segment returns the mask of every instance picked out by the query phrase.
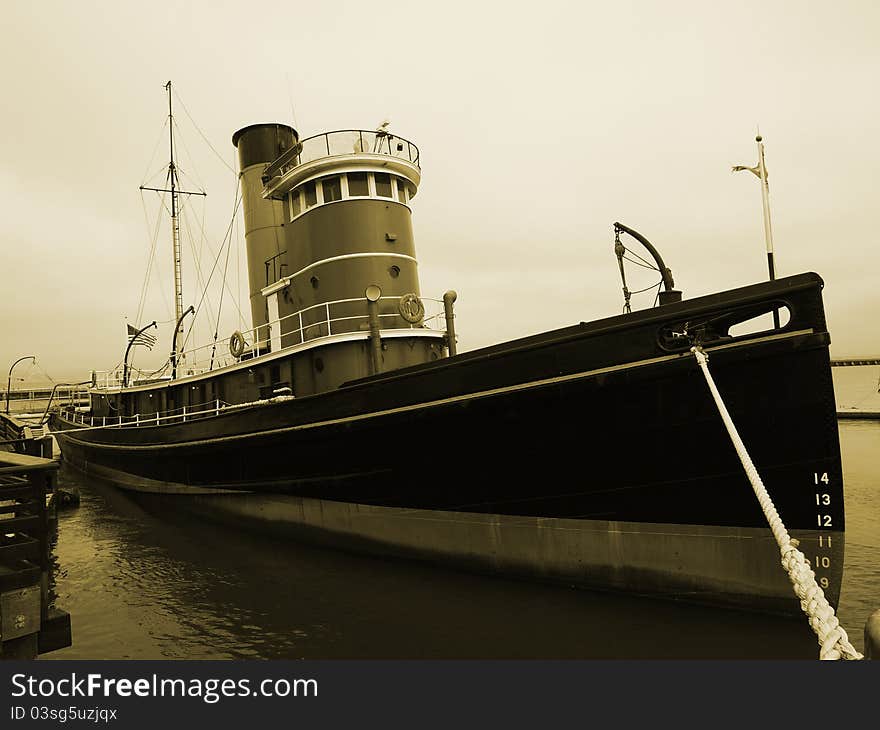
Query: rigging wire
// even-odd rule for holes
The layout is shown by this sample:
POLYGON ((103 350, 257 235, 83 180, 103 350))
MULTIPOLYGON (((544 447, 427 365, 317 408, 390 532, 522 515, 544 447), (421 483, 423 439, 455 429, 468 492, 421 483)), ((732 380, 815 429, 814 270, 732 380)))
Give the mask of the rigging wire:
POLYGON ((659 268, 634 251, 626 247, 620 240, 621 231, 615 228, 615 253, 617 257, 623 286, 624 299, 623 314, 631 313, 631 296, 656 289, 655 296, 651 307, 658 306, 660 290, 664 282, 663 277, 656 283, 635 291, 628 290, 623 263, 625 261, 640 267, 661 273, 659 268), (628 254, 636 258, 631 258, 626 255, 628 254))
POLYGON ((628 258, 624 255, 623 259, 633 264, 650 270, 659 271, 659 269, 655 266, 646 265, 639 262, 635 260, 628 258))
MULTIPOLYGON (((237 202, 234 208, 230 222, 223 240, 224 245, 231 233, 234 220, 241 202, 241 197, 237 195, 237 202)), ((209 285, 219 262, 219 257, 223 250, 222 244, 219 250, 210 274, 208 278, 209 285)), ((207 293, 207 285, 198 304, 195 309, 195 314, 193 318, 193 324, 198 315, 207 293)), ((193 329, 193 325, 191 325, 184 340, 183 346, 180 348, 183 352, 193 329)))
MULTIPOLYGON (((187 235, 192 253, 193 251, 196 273, 199 285, 202 290, 206 291, 208 285, 204 278, 202 270, 202 248, 201 244, 205 237, 200 238, 200 246, 197 248, 194 243, 194 237, 191 230, 189 216, 187 210, 187 215, 182 215, 184 222, 184 229, 187 235)), ((211 300, 209 295, 207 295, 208 308, 207 313, 212 330, 214 328, 214 324, 211 318, 211 300)))
MULTIPOLYGON (((242 294, 241 283, 241 251, 243 247, 240 246, 240 238, 238 222, 238 218, 235 218, 234 231, 233 235, 236 245, 237 254, 236 259, 236 291, 238 295, 233 300, 236 304, 238 311, 239 318, 238 323, 238 330, 244 330, 243 320, 243 315, 240 307, 238 303, 242 294)), ((234 197, 237 197, 238 183, 236 180, 235 194, 234 197)))
POLYGON ((146 375, 146 377, 150 378, 163 373, 167 370, 171 363, 170 357, 156 370, 151 372, 145 373, 143 370, 137 369, 137 372, 141 375, 146 375))
MULTIPOLYGON (((152 238, 149 257, 148 264, 143 283, 137 313, 136 322, 140 322, 142 318, 148 286, 155 257, 159 232, 160 217, 157 213, 155 229, 152 238)), ((143 190, 141 190, 141 199, 147 228, 149 231, 149 221, 144 198, 143 190)))
POLYGON ((642 289, 629 292, 632 294, 642 293, 655 288, 658 288, 663 284, 662 279, 656 283, 642 289))
POLYGON ((285 76, 288 95, 289 102, 291 111, 291 116, 295 130, 299 128, 293 102, 293 99, 290 82, 290 74, 286 72, 285 76))
POLYGON ((659 271, 655 264, 651 262, 644 258, 635 251, 625 246, 624 247, 624 251, 635 257, 641 261, 646 266, 655 270, 659 271))
MULTIPOLYGON (((221 287, 221 292, 216 321, 217 325, 214 332, 213 338, 210 369, 213 369, 214 358, 216 350, 216 345, 221 315, 222 311, 223 297, 225 291, 225 287, 221 287)), ((232 236, 230 235, 227 240, 226 253, 226 258, 224 266, 223 281, 225 284, 227 277, 229 259, 232 243, 232 236)))
POLYGON ((149 162, 147 168, 144 179, 144 182, 146 182, 154 177, 158 172, 158 171, 148 178, 147 176, 155 158, 158 147, 163 137, 164 137, 165 129, 168 123, 167 117, 165 117, 163 125, 158 136, 149 162))
POLYGON ((220 154, 214 147, 206 136, 195 122, 176 89, 172 89, 172 93, 184 110, 184 111, 191 122, 202 138, 222 163, 228 169, 237 177, 236 172, 223 158, 220 154))
MULTIPOLYGON (((176 316, 171 312, 176 312, 176 309, 171 307, 169 303, 165 287, 160 286, 159 289, 166 309, 166 313, 171 317, 176 316)), ((161 206, 170 218, 171 214, 171 210, 168 206, 165 195, 157 192, 157 195, 161 195, 161 206)), ((176 321, 176 319, 172 319, 171 321, 176 321)), ((173 278, 168 279, 173 281, 173 278)))
POLYGON ((54 384, 56 382, 49 374, 39 363, 35 358, 32 363, 32 367, 36 367, 48 380, 54 384))
POLYGON ((652 306, 657 306, 659 302, 659 299, 660 289, 663 282, 661 281, 657 286, 657 291, 652 306))
MULTIPOLYGON (((240 317, 244 316, 241 310, 239 297, 235 295, 229 287, 229 283, 224 280, 224 285, 228 290, 237 309, 240 317)), ((238 182, 236 179, 235 184, 234 209, 239 205, 238 195, 239 197, 240 192, 238 188, 238 182)), ((202 225, 200 233, 207 244, 209 238, 205 230, 204 226, 202 225)), ((223 241, 221 244, 218 254, 219 256, 227 237, 225 235, 223 241)), ((235 219, 233 213, 233 219, 237 228, 237 219, 235 219)), ((230 231, 228 228, 226 235, 230 235, 230 231)))
MULTIPOLYGON (((215 344, 220 326, 225 290, 228 290, 238 313, 240 326, 244 319, 240 304, 240 297, 232 292, 228 281, 229 259, 232 242, 231 234, 234 224, 237 235, 238 231, 236 216, 241 203, 237 172, 219 153, 195 121, 176 89, 172 89, 172 93, 184 111, 190 122, 211 150, 235 178, 235 192, 232 218, 217 253, 209 275, 206 280, 202 267, 205 250, 210 250, 209 238, 206 232, 204 207, 201 220, 195 215, 199 236, 194 235, 194 221, 189 213, 188 196, 183 193, 179 199, 179 218, 183 218, 183 228, 194 256, 198 281, 202 291, 198 306, 179 351, 182 352, 193 334, 198 318, 198 313, 206 302, 208 323, 213 331, 215 344), (212 316, 213 305, 209 295, 209 287, 226 245, 226 256, 216 321, 212 316)), ((194 160, 175 117, 166 117, 155 146, 147 170, 152 166, 161 140, 169 125, 178 134, 172 135, 174 166, 168 166, 165 178, 166 188, 173 174, 181 185, 189 175, 180 165, 183 155, 194 169, 194 160), (184 155, 180 154, 181 145, 184 155)), ((142 318, 146 302, 147 294, 155 262, 161 215, 157 215, 154 234, 151 242, 149 258, 138 307, 138 322, 142 318)), ((166 195, 158 192, 162 209, 169 213, 166 195)), ((167 313, 171 311, 165 288, 160 286, 167 313)), ((142 192, 142 202, 147 230, 151 227, 142 192)), ((241 288, 240 257, 236 257, 239 294, 241 288)), ((193 181, 201 193, 205 192, 202 183, 193 175, 193 181)))
MULTIPOLYGON (((192 168, 195 172, 195 166, 193 158, 180 131, 179 127, 175 121, 175 128, 178 133, 174 138, 175 144, 175 147, 179 139, 180 140, 189 162, 193 166, 192 168)), ((193 174, 193 181, 200 192, 205 193, 205 189, 203 183, 193 174)), ((178 163, 177 169, 180 174, 180 179, 190 174, 180 168, 178 163)), ((178 155, 178 160, 183 158, 178 155)))

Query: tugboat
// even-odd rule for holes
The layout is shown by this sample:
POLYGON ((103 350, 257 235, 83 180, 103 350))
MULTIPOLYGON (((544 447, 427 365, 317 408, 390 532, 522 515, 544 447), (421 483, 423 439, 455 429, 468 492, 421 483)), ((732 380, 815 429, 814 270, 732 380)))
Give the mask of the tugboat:
MULTIPOLYGON (((95 376, 88 407, 54 411, 50 423, 67 463, 126 489, 175 495, 182 508, 252 520, 272 530, 345 548, 452 563, 468 568, 574 585, 786 613, 799 611, 774 542, 690 350, 697 343, 708 354, 716 381, 786 524, 814 565, 818 580, 833 605, 839 596, 844 548, 843 485, 821 277, 808 273, 686 300, 668 284, 658 307, 567 327, 473 351, 457 353, 452 290, 434 301, 421 296, 411 216, 421 177, 420 152, 413 143, 386 130, 329 132, 303 139, 287 124, 267 123, 240 128, 231 138, 239 156, 253 329, 230 334, 228 351, 217 357, 213 345, 171 355, 172 377, 143 383, 127 370, 95 376), (777 311, 782 323, 742 335, 735 327, 777 311)), ((176 341, 185 313, 178 295, 176 341)))

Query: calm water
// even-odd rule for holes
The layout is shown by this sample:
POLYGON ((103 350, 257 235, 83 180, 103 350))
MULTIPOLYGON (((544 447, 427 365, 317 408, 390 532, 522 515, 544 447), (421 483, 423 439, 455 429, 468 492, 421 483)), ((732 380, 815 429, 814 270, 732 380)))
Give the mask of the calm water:
MULTIPOLYGON (((818 648, 805 620, 781 619, 478 576, 401 561, 385 561, 276 541, 175 515, 160 501, 133 497, 62 467, 60 482, 81 486, 82 506, 60 514, 56 550, 56 603, 73 615, 73 646, 45 658, 489 658, 816 657, 818 648)), ((860 650, 865 618, 880 605, 880 422, 841 421, 840 425, 846 486, 847 530, 845 569, 839 617, 860 650)), ((876 395, 877 368, 835 369, 838 405, 880 411, 880 396, 876 395)))

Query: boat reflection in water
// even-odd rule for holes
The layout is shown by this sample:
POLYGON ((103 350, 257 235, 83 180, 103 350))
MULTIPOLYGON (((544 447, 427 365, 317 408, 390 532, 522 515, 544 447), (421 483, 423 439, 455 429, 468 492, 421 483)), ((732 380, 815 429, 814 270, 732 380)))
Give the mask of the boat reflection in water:
POLYGON ((820 277, 804 274, 687 300, 670 293, 660 307, 575 325, 475 351, 456 354, 451 291, 433 315, 420 291, 410 215, 421 177, 419 149, 384 130, 331 132, 300 141, 294 129, 276 123, 241 128, 233 137, 239 156, 254 330, 232 333, 228 354, 218 363, 213 346, 171 356, 173 377, 132 383, 127 371, 97 378, 88 412, 68 409, 53 414, 52 425, 67 464, 131 490, 166 494, 165 514, 194 510, 235 524, 256 523, 267 531, 383 555, 413 557, 539 580, 785 613, 799 611, 773 540, 689 349, 698 342, 709 355, 716 381, 788 528, 817 562, 817 578, 833 603, 839 595, 843 553, 843 487, 820 277), (737 328, 776 311, 784 312, 781 325, 742 335, 737 328))
POLYGON ((593 658, 816 658, 816 641, 806 621, 539 584, 449 570, 415 561, 386 560, 280 540, 239 528, 229 530, 195 516, 179 513, 172 497, 123 491, 98 479, 87 477, 65 465, 60 476, 61 485, 81 487, 82 507, 60 513, 60 538, 57 549, 59 601, 77 617, 73 646, 45 656, 50 659, 172 659, 593 658))

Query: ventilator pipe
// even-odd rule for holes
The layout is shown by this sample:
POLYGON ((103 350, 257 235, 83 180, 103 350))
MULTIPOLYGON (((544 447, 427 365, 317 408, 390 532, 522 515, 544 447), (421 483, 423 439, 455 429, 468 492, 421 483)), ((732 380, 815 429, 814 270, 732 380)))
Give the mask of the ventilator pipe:
POLYGON ((365 295, 367 302, 371 348, 371 361, 373 374, 378 374, 381 370, 381 349, 380 326, 378 307, 378 302, 381 295, 381 288, 375 285, 370 285, 365 291, 365 295))
POLYGON ((182 321, 187 314, 196 312, 191 304, 190 306, 180 317, 177 322, 174 333, 171 355, 172 371, 172 380, 176 379, 177 375, 178 356, 177 347, 177 335, 180 330, 182 321))
POLYGON ((457 298, 457 293, 453 290, 449 290, 443 296, 444 309, 446 326, 446 340, 449 356, 453 358, 457 353, 454 319, 453 305, 457 298))

